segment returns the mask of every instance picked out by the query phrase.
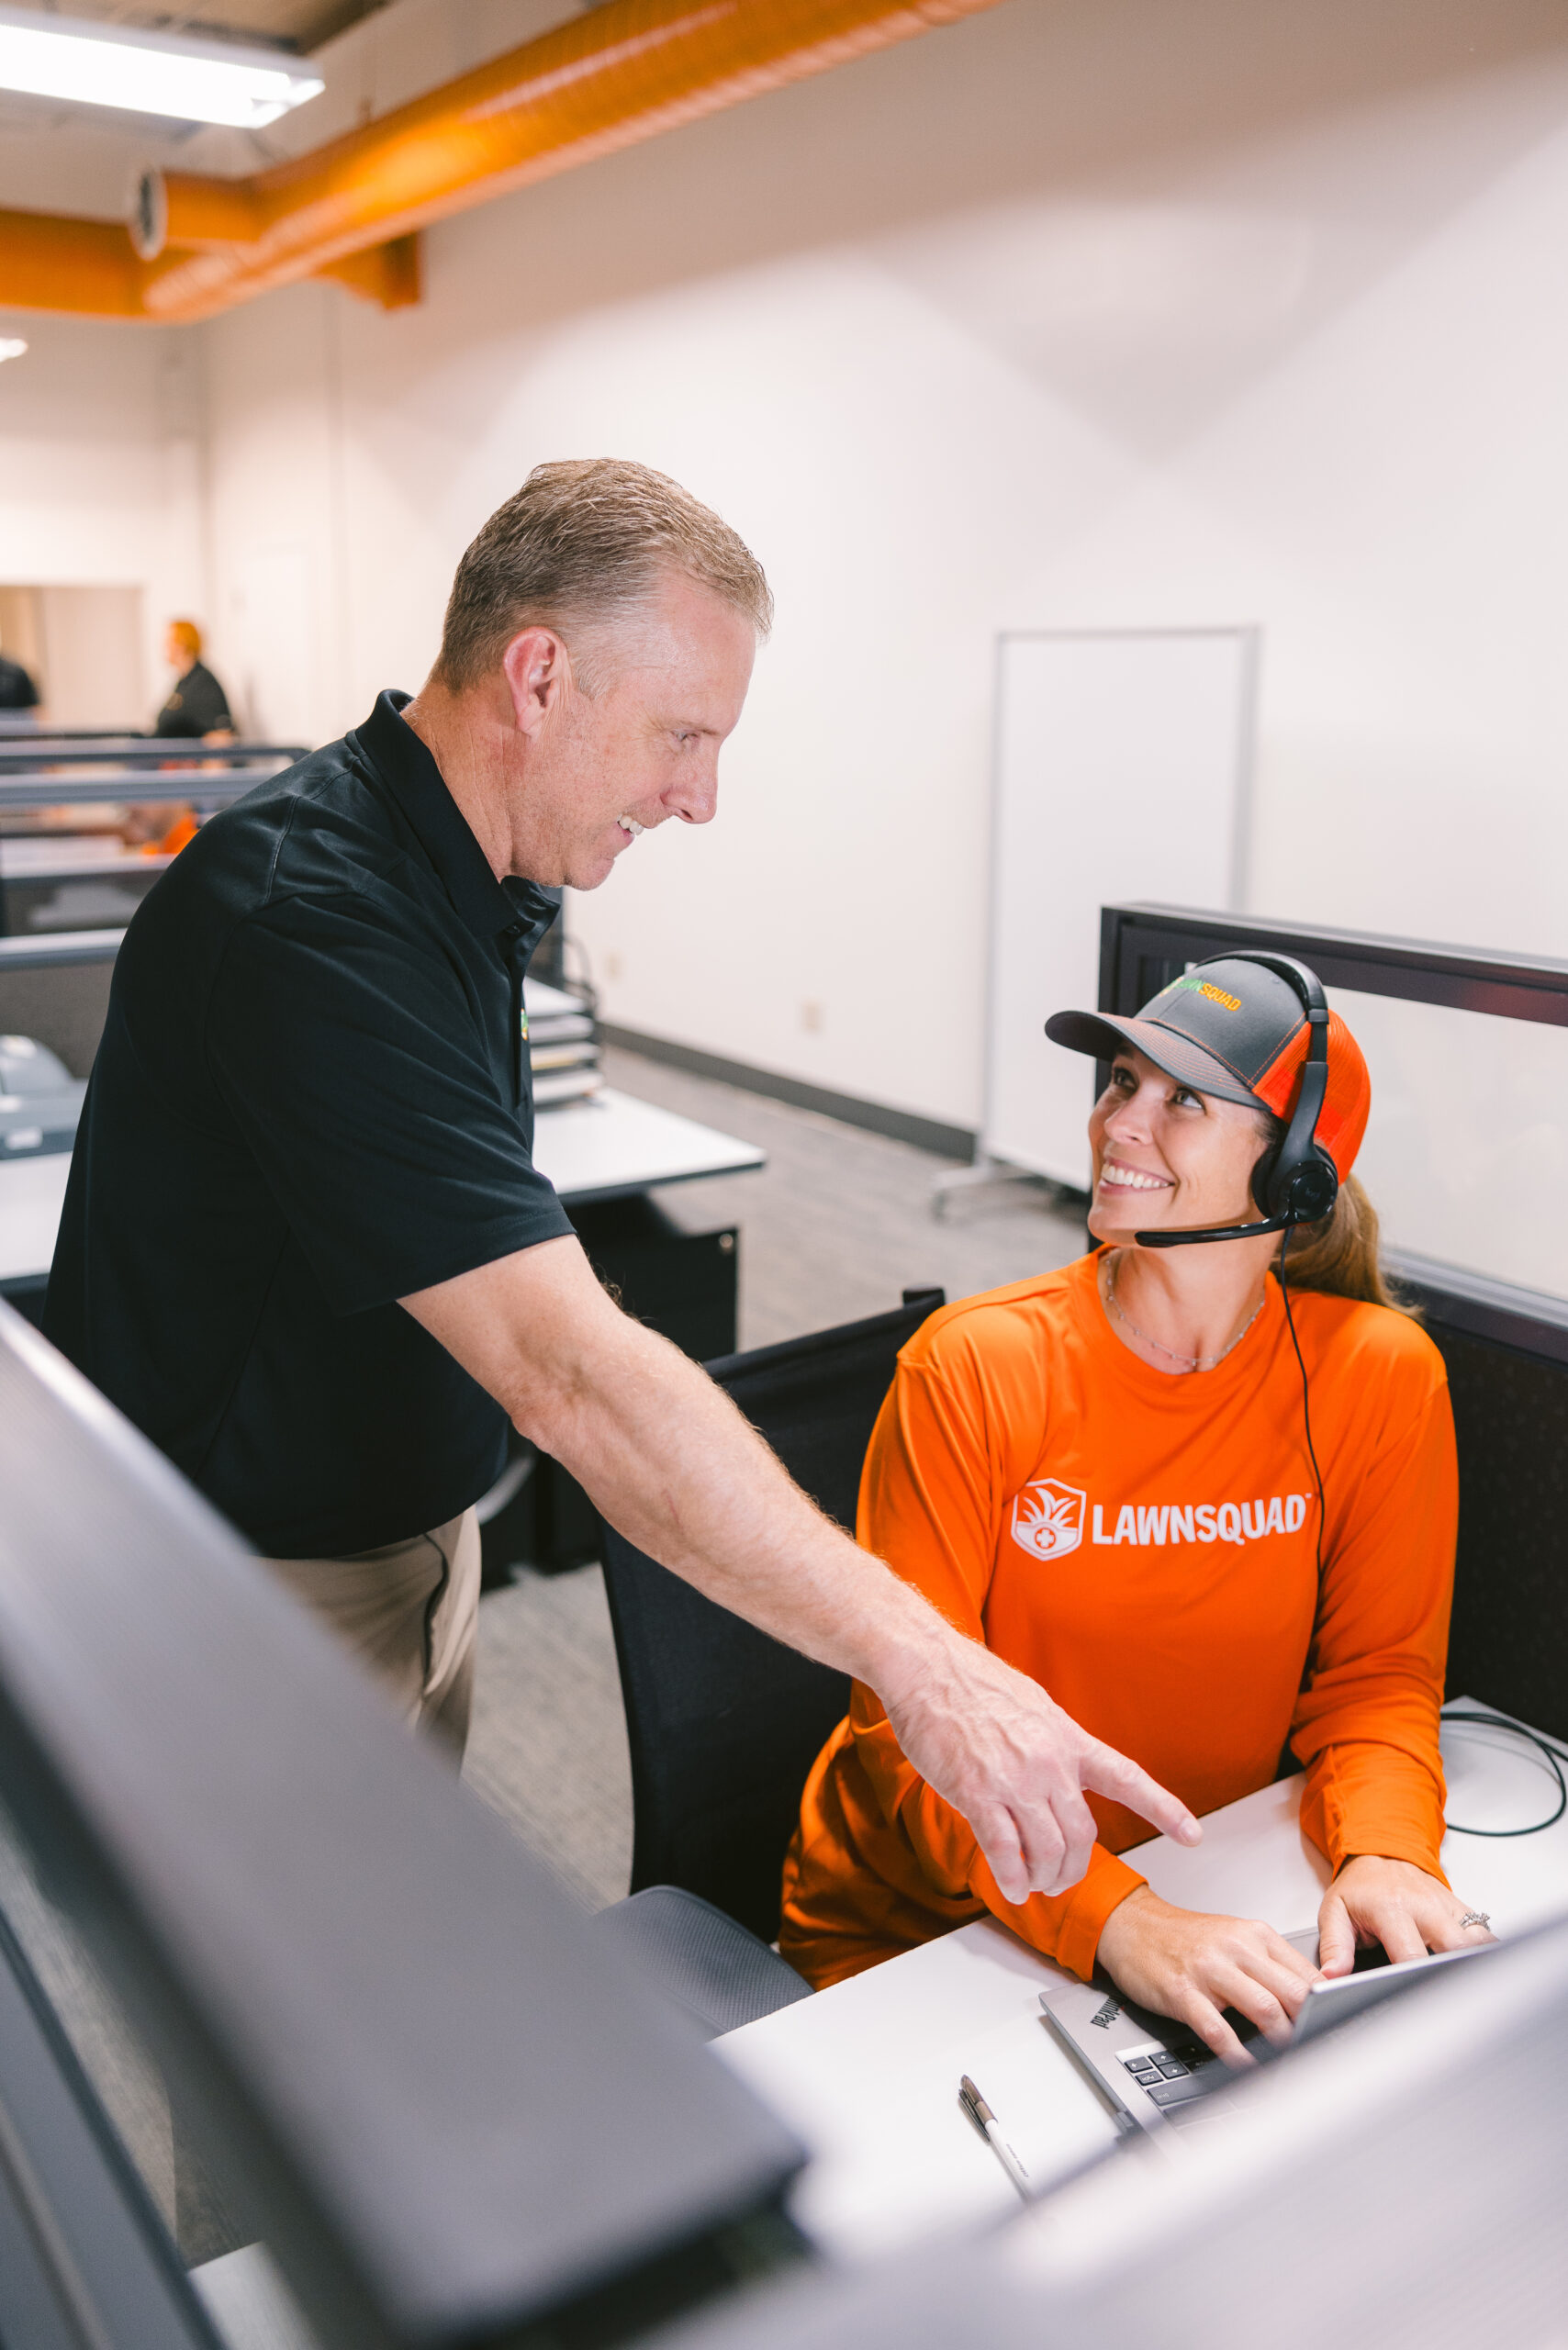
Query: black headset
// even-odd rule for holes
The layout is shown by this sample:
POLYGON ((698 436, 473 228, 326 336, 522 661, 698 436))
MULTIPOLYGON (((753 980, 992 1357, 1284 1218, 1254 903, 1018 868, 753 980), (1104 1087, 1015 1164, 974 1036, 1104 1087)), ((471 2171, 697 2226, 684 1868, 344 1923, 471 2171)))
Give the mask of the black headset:
MULTIPOLYGON (((1339 1190, 1338 1173, 1331 1156, 1316 1139, 1316 1126, 1327 1097, 1328 1012, 1321 982, 1309 968, 1291 957, 1266 953, 1250 952, 1212 959, 1256 963, 1287 980, 1302 1002, 1310 1033, 1296 1105, 1282 1141, 1262 1153, 1251 1175, 1251 1190, 1263 1221, 1218 1228, 1137 1232, 1134 1238, 1139 1247, 1165 1248, 1247 1237, 1317 1222, 1333 1211, 1339 1190)), ((1302 1382, 1305 1446, 1314 1473, 1318 1505, 1316 1535, 1318 1584, 1322 1583, 1326 1495, 1312 1434, 1307 1372, 1294 1319, 1284 1267, 1289 1237, 1282 1245, 1278 1272, 1286 1321, 1302 1382)))
POLYGON ((1164 1248, 1230 1240, 1318 1222, 1332 1212, 1340 1188, 1335 1161, 1316 1136, 1327 1093, 1328 1009, 1320 979, 1306 966, 1287 956, 1249 951, 1210 960, 1246 961, 1266 968, 1287 981, 1301 1000, 1310 1033, 1296 1105, 1282 1140, 1262 1153, 1251 1175, 1251 1191, 1263 1221, 1215 1228, 1137 1232, 1134 1238, 1139 1247, 1164 1248))

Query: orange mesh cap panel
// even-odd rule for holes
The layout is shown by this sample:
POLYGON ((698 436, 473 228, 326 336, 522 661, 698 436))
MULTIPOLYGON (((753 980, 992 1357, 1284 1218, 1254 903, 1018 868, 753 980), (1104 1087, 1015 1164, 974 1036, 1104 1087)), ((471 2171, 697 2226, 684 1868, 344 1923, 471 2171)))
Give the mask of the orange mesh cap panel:
MULTIPOLYGON (((1316 1138, 1332 1157, 1341 1182, 1351 1169, 1363 1139, 1371 1106, 1371 1076, 1358 1043, 1338 1013, 1330 1011, 1327 1036, 1328 1077, 1324 1108, 1316 1125, 1316 1138)), ((1280 1118, 1289 1120, 1298 1097, 1301 1073, 1305 1059, 1309 1032, 1304 1024, 1252 1088, 1257 1097, 1280 1118)))

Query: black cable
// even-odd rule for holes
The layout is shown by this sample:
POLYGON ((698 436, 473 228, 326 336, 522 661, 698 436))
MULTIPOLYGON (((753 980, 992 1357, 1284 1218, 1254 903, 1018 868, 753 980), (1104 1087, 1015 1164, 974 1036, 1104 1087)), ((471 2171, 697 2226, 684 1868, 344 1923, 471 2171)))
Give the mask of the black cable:
POLYGON ((1294 1227, 1287 1227, 1282 1235, 1278 1263, 1278 1273, 1289 1331, 1302 1382, 1305 1441, 1316 1481, 1318 1507, 1316 1532, 1316 1569, 1320 1597, 1323 1575, 1322 1540, 1326 1511, 1326 1500, 1322 1475, 1316 1453, 1311 1427, 1308 1382, 1305 1363, 1294 1326, 1285 1270, 1285 1259, 1294 1227))
POLYGON ((1450 1832, 1491 1839, 1507 1839, 1538 1833, 1556 1824, 1568 1809, 1568 1780, 1564 1776, 1561 1756, 1541 1736, 1507 1718, 1490 1712, 1451 1712, 1445 1710, 1440 1717, 1444 1723, 1466 1723, 1506 1730, 1535 1746, 1545 1758, 1558 1786, 1558 1802, 1550 1817, 1521 1828, 1494 1830, 1468 1827, 1445 1819, 1445 1826, 1450 1832))
MULTIPOLYGON (((1494 1840, 1503 1840, 1536 1834, 1554 1826, 1568 1811, 1568 1778, 1564 1775, 1562 1758, 1547 1741, 1532 1730, 1503 1716, 1489 1712, 1445 1712, 1440 1717, 1444 1722, 1463 1723, 1506 1730, 1533 1745, 1548 1762, 1558 1789, 1557 1806, 1546 1818, 1519 1828, 1493 1830, 1469 1827, 1444 1818, 1448 1832, 1494 1840)), ((1278 1270, 1288 1326, 1302 1379, 1305 1430, 1307 1449, 1317 1485, 1318 1508, 1316 1559, 1319 1589, 1322 1582, 1322 1533, 1326 1512, 1326 1496, 1311 1430, 1308 1380, 1294 1322, 1285 1271, 1285 1257, 1293 1231, 1288 1226, 1282 1239, 1278 1270)))

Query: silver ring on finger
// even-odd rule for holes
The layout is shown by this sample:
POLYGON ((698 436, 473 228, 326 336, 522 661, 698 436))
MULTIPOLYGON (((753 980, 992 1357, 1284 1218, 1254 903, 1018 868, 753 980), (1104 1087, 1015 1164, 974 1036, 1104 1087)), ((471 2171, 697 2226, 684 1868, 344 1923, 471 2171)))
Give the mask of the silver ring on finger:
POLYGON ((1459 1923, 1461 1929, 1475 1927, 1489 1930, 1491 1925, 1490 1913, 1470 1909, 1460 1919, 1459 1923))

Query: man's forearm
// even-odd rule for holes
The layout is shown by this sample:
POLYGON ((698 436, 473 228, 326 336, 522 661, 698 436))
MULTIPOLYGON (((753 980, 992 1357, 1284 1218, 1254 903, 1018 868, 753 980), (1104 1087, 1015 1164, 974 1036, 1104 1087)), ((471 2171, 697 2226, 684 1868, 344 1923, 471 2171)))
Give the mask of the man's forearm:
POLYGON ((588 1375, 554 1382, 520 1399, 513 1414, 521 1431, 568 1469, 617 1531, 708 1595, 791 1646, 869 1684, 888 1701, 890 1687, 937 1661, 960 1637, 923 1597, 835 1526, 797 1485, 722 1391, 668 1342, 619 1315, 588 1375))

